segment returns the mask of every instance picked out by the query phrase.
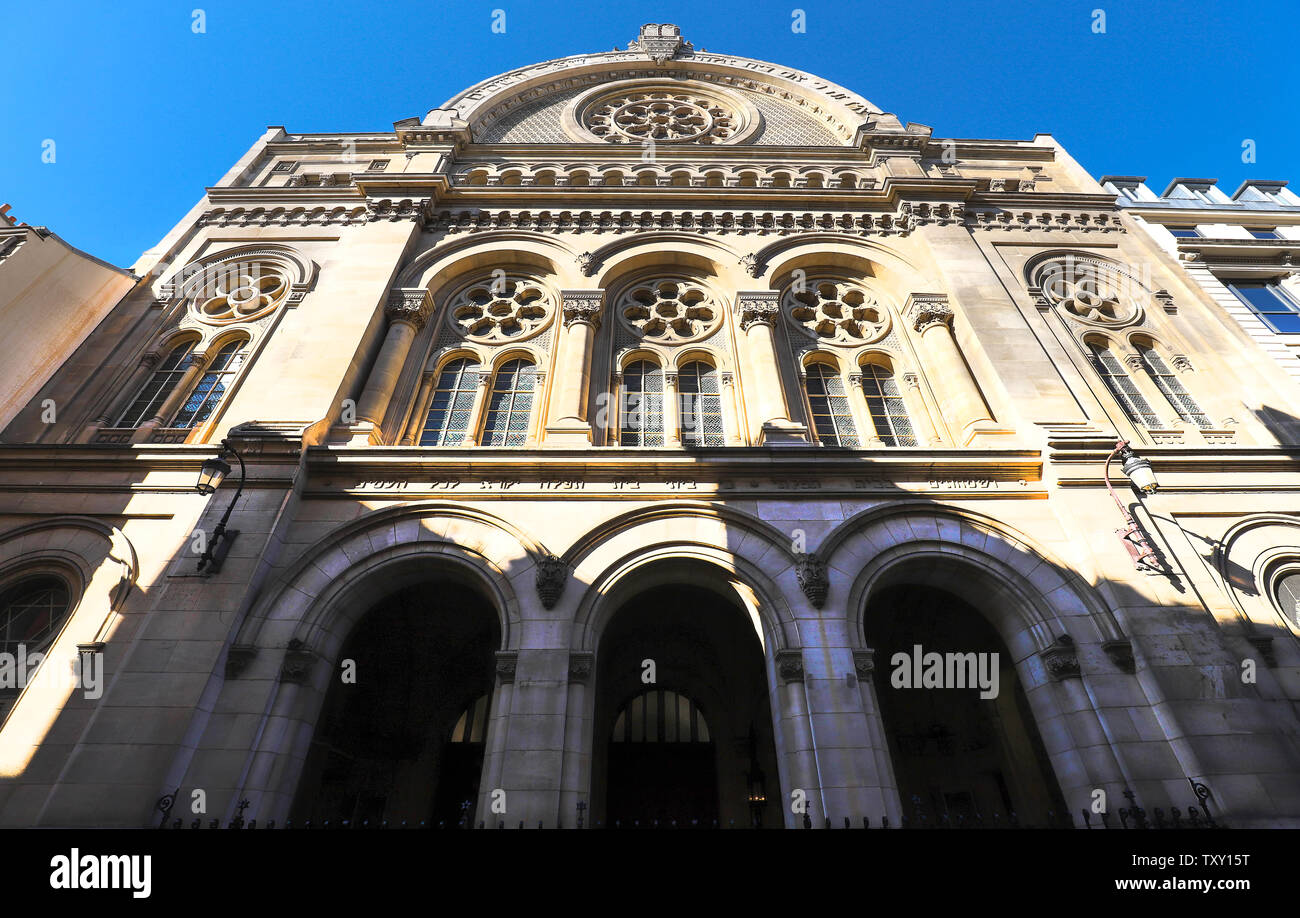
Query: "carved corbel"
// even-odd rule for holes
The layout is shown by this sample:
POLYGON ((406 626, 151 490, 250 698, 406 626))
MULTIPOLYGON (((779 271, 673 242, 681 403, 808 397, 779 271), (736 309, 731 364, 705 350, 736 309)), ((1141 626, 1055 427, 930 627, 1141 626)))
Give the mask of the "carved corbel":
POLYGON ((814 607, 822 609, 829 589, 829 582, 826 562, 814 553, 797 553, 795 557, 796 571, 800 587, 814 607))
POLYGON ((1077 652, 1073 639, 1066 635, 1060 635, 1050 647, 1040 652, 1040 657, 1044 663, 1049 674, 1055 681, 1061 681, 1067 678, 1079 678, 1081 674, 1081 668, 1078 659, 1077 652))
POLYGON ((553 608, 563 592, 568 573, 567 566, 562 560, 553 555, 546 555, 537 560, 536 587, 543 606, 547 609, 553 608))
POLYGON ((1131 674, 1135 672, 1136 666, 1131 642, 1127 639, 1117 639, 1103 643, 1103 650, 1120 671, 1131 674))
POLYGON ((804 681, 804 672, 802 650, 788 650, 778 651, 776 655, 776 663, 778 674, 786 684, 804 681))

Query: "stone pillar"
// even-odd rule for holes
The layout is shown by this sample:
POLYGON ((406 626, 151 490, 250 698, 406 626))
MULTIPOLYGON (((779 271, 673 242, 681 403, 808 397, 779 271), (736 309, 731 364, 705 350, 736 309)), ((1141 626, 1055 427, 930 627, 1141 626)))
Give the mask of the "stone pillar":
POLYGON ((883 442, 870 416, 863 387, 863 374, 859 372, 849 373, 849 380, 848 401, 854 422, 858 429, 859 442, 866 448, 879 448, 883 447, 883 442))
POLYGON ((674 370, 665 370, 664 375, 664 404, 663 408, 664 428, 664 441, 666 446, 681 446, 680 427, 681 422, 680 399, 678 388, 678 373, 674 370))
POLYGON ((412 411, 407 423, 406 430, 399 444, 405 446, 415 445, 421 437, 429 405, 431 401, 436 383, 436 374, 425 374, 419 387, 412 411))
POLYGON ((598 290, 561 290, 563 331, 560 344, 560 358, 552 388, 549 416, 545 431, 545 445, 552 447, 590 446, 592 442, 591 424, 586 415, 595 333, 599 327, 604 291, 598 290))
POLYGON ((183 376, 152 418, 141 424, 134 438, 135 442, 144 442, 153 430, 161 426, 167 418, 172 417, 192 391, 208 361, 206 353, 193 353, 187 358, 183 376))
POLYGON ((803 828, 802 815, 792 811, 793 793, 800 792, 816 827, 824 816, 821 800, 821 791, 804 681, 802 652, 796 649, 776 652, 775 671, 774 713, 781 736, 785 760, 784 776, 789 785, 780 788, 786 828, 803 828))
POLYGON ((490 369, 480 369, 477 374, 475 398, 465 430, 461 440, 458 444, 449 443, 446 445, 462 445, 467 446, 474 445, 479 442, 479 435, 490 394, 493 375, 490 369))
POLYGON ((757 417, 762 419, 758 439, 759 445, 806 445, 809 441, 807 427, 789 419, 789 412, 782 392, 780 372, 773 335, 774 325, 780 312, 778 291, 739 291, 734 314, 746 338, 748 363, 747 382, 757 417))
POLYGON ((921 391, 919 374, 905 371, 902 375, 904 401, 909 413, 915 435, 919 446, 933 446, 941 442, 930 414, 929 408, 921 391))
POLYGON ((743 430, 743 419, 741 415, 739 401, 734 383, 734 373, 730 371, 719 371, 721 384, 724 391, 723 398, 728 414, 726 436, 726 442, 730 445, 743 445, 745 441, 743 430))
POLYGON ((412 343, 432 312, 433 303, 429 291, 423 288, 391 290, 384 314, 389 321, 387 336, 371 370, 357 407, 357 426, 362 429, 369 428, 369 439, 374 442, 387 409, 400 373, 409 355, 412 343))
POLYGON ((952 333, 953 312, 945 295, 915 293, 909 296, 905 309, 906 318, 921 336, 921 351, 931 379, 942 384, 942 401, 946 415, 951 419, 960 445, 969 445, 979 425, 992 423, 991 414, 952 333))
POLYGON ((77 438, 77 443, 89 443, 100 429, 113 425, 140 392, 151 376, 160 358, 160 353, 152 351, 142 356, 138 366, 123 386, 106 404, 101 414, 86 425, 77 438))

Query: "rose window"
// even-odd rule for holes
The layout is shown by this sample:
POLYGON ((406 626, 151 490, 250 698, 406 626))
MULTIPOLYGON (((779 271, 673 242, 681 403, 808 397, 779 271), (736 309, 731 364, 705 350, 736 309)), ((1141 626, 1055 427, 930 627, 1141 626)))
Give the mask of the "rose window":
POLYGON ((853 284, 823 279, 810 281, 803 290, 790 289, 785 296, 785 308, 790 318, 823 343, 842 345, 860 345, 879 340, 889 331, 890 321, 887 311, 865 289, 853 284))
POLYGON ((679 279, 663 279, 637 285, 624 294, 619 303, 618 314, 623 324, 646 340, 669 344, 680 343, 703 337, 717 328, 721 319, 721 312, 708 292, 700 286, 690 281, 679 279))
POLYGON ((205 279, 204 289, 200 289, 193 308, 198 318, 210 324, 226 324, 258 318, 272 311, 284 300, 290 285, 282 273, 264 264, 254 264, 236 264, 224 267, 205 279))
POLYGON ((453 300, 448 311, 448 320, 462 335, 475 340, 490 343, 520 340, 529 337, 545 328, 553 314, 552 299, 542 286, 527 278, 498 276, 473 284, 461 291, 453 300))
POLYGON ((1104 324, 1121 323, 1131 318, 1137 310, 1131 298, 1125 295, 1122 288, 1126 277, 1119 272, 1094 262, 1055 262, 1040 274, 1040 284, 1043 297, 1049 302, 1058 305, 1079 319, 1104 324))
POLYGON ((663 91, 644 91, 615 96, 601 101, 591 109, 588 115, 588 128, 595 135, 612 142, 625 143, 647 140, 669 143, 694 141, 709 143, 728 140, 736 132, 739 122, 737 115, 719 102, 698 94, 663 91))

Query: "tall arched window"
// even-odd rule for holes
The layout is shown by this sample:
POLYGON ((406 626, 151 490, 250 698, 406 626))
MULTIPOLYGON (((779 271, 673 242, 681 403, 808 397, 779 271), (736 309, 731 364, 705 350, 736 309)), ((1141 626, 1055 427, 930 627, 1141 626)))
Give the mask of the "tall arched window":
POLYGON ((859 441, 842 380, 834 369, 821 363, 813 363, 806 367, 805 388, 814 428, 819 442, 823 445, 850 447, 859 447, 859 441))
POLYGON ((1177 413, 1180 419, 1203 429, 1213 426, 1209 419, 1186 390, 1179 378, 1150 343, 1138 341, 1135 345, 1142 358, 1145 371, 1177 413))
POLYGON ((478 377, 478 365, 466 357, 448 362, 440 371, 419 442, 419 446, 459 445, 467 432, 475 401, 478 377))
POLYGON ((619 408, 620 436, 620 446, 664 446, 664 414, 663 410, 664 380, 662 368, 651 362, 643 360, 634 362, 624 368, 619 408))
POLYGON ((711 743, 709 728, 697 706, 686 696, 670 690, 652 690, 631 699, 617 715, 610 742, 642 742, 711 743))
POLYGON ((489 401, 481 444, 487 446, 524 446, 527 438, 536 381, 535 366, 529 359, 515 358, 504 363, 497 371, 489 401))
POLYGON ((67 586, 62 579, 49 575, 36 575, 19 580, 0 592, 0 654, 18 655, 19 647, 23 647, 28 655, 44 651, 59 631, 70 610, 71 597, 67 586))
POLYGON ((184 376, 184 364, 196 345, 197 339, 176 345, 170 350, 113 426, 120 428, 136 428, 155 416, 184 376))
POLYGON ((683 446, 722 446, 725 442, 719 374, 715 368, 702 361, 692 361, 680 369, 678 386, 680 406, 680 440, 683 446))
POLYGON ((242 364, 247 338, 230 342, 223 346, 208 366, 204 374, 170 424, 174 428, 192 428, 206 421, 220 403, 242 364))
POLYGON ((484 742, 488 717, 489 698, 486 694, 481 696, 461 714, 454 728, 450 739, 451 743, 480 743, 484 742))
POLYGON ((1121 406, 1131 421, 1149 428, 1159 427, 1159 421, 1153 410, 1137 388, 1119 360, 1104 342, 1092 338, 1086 342, 1091 363, 1121 406))
POLYGON ((861 367, 862 375, 862 386, 870 417, 878 437, 885 446, 916 446, 917 443, 904 401, 892 372, 877 364, 865 364, 861 367))

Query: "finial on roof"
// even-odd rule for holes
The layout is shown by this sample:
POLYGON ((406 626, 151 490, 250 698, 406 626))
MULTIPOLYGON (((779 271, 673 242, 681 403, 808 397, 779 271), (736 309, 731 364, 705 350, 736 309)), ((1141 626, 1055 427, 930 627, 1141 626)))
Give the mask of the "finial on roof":
POLYGON ((693 45, 681 38, 678 26, 671 24, 652 24, 642 25, 637 41, 628 43, 628 50, 639 51, 646 54, 658 64, 662 64, 675 57, 681 52, 689 53, 693 51, 693 45))

